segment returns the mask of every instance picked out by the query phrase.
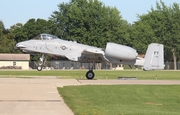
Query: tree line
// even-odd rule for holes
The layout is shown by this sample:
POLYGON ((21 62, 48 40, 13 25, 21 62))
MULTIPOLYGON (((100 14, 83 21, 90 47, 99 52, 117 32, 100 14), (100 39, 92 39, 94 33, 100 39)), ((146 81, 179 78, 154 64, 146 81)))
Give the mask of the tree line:
POLYGON ((114 42, 116 43, 130 46, 136 49, 139 54, 145 54, 148 44, 153 43, 151 42, 164 44, 165 61, 172 61, 177 62, 180 58, 180 9, 179 4, 175 3, 168 6, 161 0, 156 2, 156 6, 149 9, 148 13, 141 15, 137 15, 137 20, 132 24, 128 23, 127 20, 124 20, 120 12, 116 7, 112 7, 106 6, 103 2, 96 0, 72 0, 67 3, 62 3, 58 4, 58 10, 53 12, 50 16, 48 20, 40 19, 29 19, 24 25, 19 23, 12 25, 10 29, 6 29, 4 26, 3 21, 0 21, 0 53, 21 53, 13 48, 17 42, 31 39, 37 35, 42 33, 46 33, 55 35, 62 39, 69 40, 74 40, 80 43, 105 48, 107 42, 114 42))

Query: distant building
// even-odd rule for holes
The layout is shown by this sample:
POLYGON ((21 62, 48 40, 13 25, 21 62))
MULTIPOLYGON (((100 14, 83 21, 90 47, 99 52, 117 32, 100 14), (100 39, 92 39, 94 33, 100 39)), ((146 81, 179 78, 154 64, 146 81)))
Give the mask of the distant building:
POLYGON ((30 55, 28 54, 0 54, 0 69, 18 69, 27 70, 29 69, 29 65, 30 55))

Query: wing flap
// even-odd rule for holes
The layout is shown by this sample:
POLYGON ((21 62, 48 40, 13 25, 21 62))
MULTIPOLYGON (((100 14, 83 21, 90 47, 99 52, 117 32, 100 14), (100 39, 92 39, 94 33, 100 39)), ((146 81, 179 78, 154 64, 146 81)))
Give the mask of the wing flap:
MULTIPOLYGON (((80 53, 73 53, 65 55, 65 57, 69 59, 69 60, 76 61, 80 61, 82 57, 82 55, 86 57, 90 57, 91 59, 91 56, 95 56, 99 59, 97 60, 101 60, 103 62, 109 62, 109 60, 105 57, 104 53, 105 55, 104 51, 97 49, 85 49, 87 50, 83 50, 82 53, 78 54, 80 53)), ((93 60, 92 61, 93 63, 93 60)))
POLYGON ((87 55, 85 54, 92 55, 90 54, 94 55, 94 54, 101 58, 101 60, 105 62, 109 62, 109 61, 105 56, 105 55, 104 51, 97 49, 87 49, 83 51, 82 54, 87 55))
POLYGON ((64 56, 70 60, 74 61, 78 61, 77 57, 70 55, 68 55, 64 56))

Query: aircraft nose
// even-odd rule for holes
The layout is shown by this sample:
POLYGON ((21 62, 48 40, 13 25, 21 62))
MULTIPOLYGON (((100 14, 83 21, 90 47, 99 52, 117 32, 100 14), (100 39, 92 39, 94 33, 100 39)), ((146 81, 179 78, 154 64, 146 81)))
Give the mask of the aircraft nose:
POLYGON ((26 48, 25 45, 24 45, 20 43, 18 43, 17 45, 16 43, 15 49, 21 49, 26 48))

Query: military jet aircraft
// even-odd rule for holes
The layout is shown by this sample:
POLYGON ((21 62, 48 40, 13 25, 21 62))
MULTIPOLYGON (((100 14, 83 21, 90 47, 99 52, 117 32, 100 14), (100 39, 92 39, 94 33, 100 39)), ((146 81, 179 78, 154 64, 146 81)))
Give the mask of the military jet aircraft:
POLYGON ((151 43, 148 47, 147 51, 146 52, 145 58, 138 57, 138 54, 136 50, 128 46, 123 45, 109 42, 107 44, 105 49, 95 47, 77 43, 78 42, 69 41, 60 39, 57 37, 53 35, 47 34, 41 34, 32 39, 17 43, 16 45, 16 49, 19 49, 27 53, 34 53, 43 54, 40 58, 40 62, 38 67, 37 70, 40 71, 42 70, 42 65, 45 61, 45 55, 50 54, 62 57, 64 57, 70 60, 85 63, 91 63, 91 66, 86 74, 86 78, 89 79, 93 79, 95 75, 93 71, 93 65, 92 63, 96 63, 105 62, 110 63, 125 64, 129 65, 142 66, 144 70, 149 70, 164 69, 164 46, 161 44, 155 43, 151 43))

